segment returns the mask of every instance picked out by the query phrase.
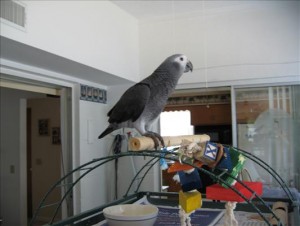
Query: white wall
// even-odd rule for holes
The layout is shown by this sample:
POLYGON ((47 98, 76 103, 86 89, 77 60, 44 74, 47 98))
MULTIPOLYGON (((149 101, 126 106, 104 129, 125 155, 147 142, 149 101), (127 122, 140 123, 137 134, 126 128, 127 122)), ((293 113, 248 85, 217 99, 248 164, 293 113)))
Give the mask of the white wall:
MULTIPOLYGON (((21 110, 21 99, 44 97, 44 95, 35 93, 4 88, 1 87, 0 91, 1 105, 0 109, 1 111, 0 115, 1 121, 1 137, 0 141, 1 149, 0 147, 1 163, 1 207, 0 215, 3 220, 3 226, 20 225, 20 226, 27 225, 27 218, 26 211, 27 207, 26 204, 27 194, 19 188, 27 185, 24 176, 24 171, 26 174, 26 154, 22 148, 21 142, 25 142, 21 139, 20 134, 21 128, 26 128, 20 121, 21 116, 26 119, 26 108, 21 110), (21 113, 25 113, 25 115, 21 115, 21 113)), ((26 124, 26 121, 22 122, 26 124)))
POLYGON ((164 58, 175 53, 185 53, 194 64, 194 72, 182 77, 179 83, 182 85, 187 84, 200 87, 207 82, 211 84, 231 84, 241 80, 243 84, 248 84, 250 80, 258 80, 265 78, 272 80, 278 77, 296 76, 300 82, 299 64, 300 60, 299 51, 300 29, 300 1, 245 1, 244 5, 239 5, 235 7, 212 9, 187 15, 179 15, 175 14, 170 18, 164 18, 153 21, 144 21, 140 23, 140 45, 141 75, 147 76, 155 69, 164 58))
MULTIPOLYGON (((155 68, 168 56, 175 53, 184 53, 192 60, 195 69, 193 73, 183 77, 179 82, 181 86, 188 84, 195 86, 202 86, 206 83, 222 85, 230 84, 243 79, 245 84, 252 80, 272 79, 277 77, 299 76, 299 36, 300 5, 299 1, 246 1, 233 7, 228 7, 208 9, 186 15, 179 15, 175 13, 169 18, 164 18, 151 21, 139 21, 109 1, 77 1, 70 3, 70 1, 23 1, 27 8, 27 27, 25 32, 11 27, 5 24, 1 24, 1 35, 6 37, 86 65, 136 82, 152 73, 155 68)), ((179 1, 174 8, 182 6, 179 1)))
MULTIPOLYGON (((108 110, 108 105, 86 101, 79 101, 80 114, 79 126, 80 140, 80 161, 79 165, 86 163, 94 159, 103 157, 108 155, 108 150, 106 146, 106 141, 103 139, 98 141, 99 131, 106 126, 107 120, 105 116, 108 110)), ((105 166, 101 166, 92 172, 83 179, 80 184, 81 194, 80 198, 81 206, 81 211, 88 210, 94 207, 98 206, 107 202, 107 189, 106 185, 107 177, 112 176, 105 173, 105 166)))
POLYGON ((123 11, 111 2, 106 1, 23 1, 27 8, 27 27, 25 32, 1 23, 1 35, 20 42, 46 51, 103 71, 134 81, 139 80, 138 73, 138 67, 139 63, 138 54, 138 24, 136 19, 123 11))

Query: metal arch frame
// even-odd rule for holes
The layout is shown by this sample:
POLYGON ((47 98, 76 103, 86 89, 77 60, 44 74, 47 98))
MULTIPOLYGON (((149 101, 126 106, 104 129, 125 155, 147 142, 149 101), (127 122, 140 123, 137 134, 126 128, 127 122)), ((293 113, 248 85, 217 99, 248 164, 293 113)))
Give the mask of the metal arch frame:
MULTIPOLYGON (((178 154, 171 151, 142 151, 138 152, 126 152, 111 156, 104 157, 95 159, 80 166, 71 171, 67 174, 51 187, 44 197, 41 201, 29 225, 33 225, 33 224, 37 217, 40 210, 43 208, 55 205, 57 205, 52 218, 48 225, 53 225, 55 219, 62 204, 70 194, 76 184, 84 177, 92 171, 97 168, 106 163, 122 157, 133 156, 145 156, 152 157, 137 173, 133 179, 124 197, 128 197, 128 194, 134 182, 142 172, 146 166, 150 166, 149 167, 142 176, 135 192, 137 193, 144 179, 151 168, 162 158, 175 161, 179 161, 178 158, 178 154), (56 188, 61 186, 69 186, 65 193, 59 202, 49 205, 45 204, 47 198, 56 188), (88 170, 81 175, 72 183, 66 184, 63 183, 69 176, 73 176, 74 173, 82 171, 83 170, 88 170), (90 166, 95 163, 97 165, 90 166), (155 161, 153 160, 158 159, 155 161)), ((257 198, 269 211, 277 221, 279 226, 281 224, 279 219, 265 202, 253 190, 248 187, 240 180, 232 176, 225 171, 218 175, 215 174, 202 168, 197 167, 187 162, 183 161, 182 162, 195 168, 208 175, 214 179, 218 182, 222 182, 237 194, 243 198, 264 220, 267 224, 271 226, 271 225, 266 218, 262 213, 252 202, 253 198, 257 198), (251 192, 252 196, 249 200, 241 193, 237 189, 233 187, 220 177, 225 174, 234 179, 249 191, 251 192)), ((246 157, 252 160, 261 166, 272 175, 281 186, 286 193, 291 203, 296 204, 293 196, 288 188, 280 176, 269 166, 264 162, 253 155, 245 151, 236 148, 232 148, 242 154, 246 157), (278 180, 276 176, 279 178, 278 180)))

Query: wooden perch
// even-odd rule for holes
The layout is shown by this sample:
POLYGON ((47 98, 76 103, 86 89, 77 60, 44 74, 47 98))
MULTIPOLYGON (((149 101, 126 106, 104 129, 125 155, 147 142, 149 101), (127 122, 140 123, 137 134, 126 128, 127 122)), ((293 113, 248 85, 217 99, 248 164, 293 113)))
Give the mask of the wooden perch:
MULTIPOLYGON (((168 136, 162 137, 166 146, 168 147, 171 146, 176 146, 181 144, 183 139, 185 139, 191 142, 195 142, 199 143, 205 142, 210 140, 210 136, 203 134, 205 135, 194 135, 174 136, 168 136)), ((151 138, 142 136, 143 137, 133 137, 129 139, 129 150, 134 151, 149 150, 153 150, 154 148, 154 143, 152 139, 151 138)))

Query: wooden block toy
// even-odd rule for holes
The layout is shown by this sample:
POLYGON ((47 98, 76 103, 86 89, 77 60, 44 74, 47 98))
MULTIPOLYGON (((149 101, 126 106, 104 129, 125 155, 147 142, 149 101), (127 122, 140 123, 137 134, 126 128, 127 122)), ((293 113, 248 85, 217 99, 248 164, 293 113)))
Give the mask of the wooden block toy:
MULTIPOLYGON (((230 155, 231 159, 232 167, 232 171, 228 174, 232 175, 230 176, 227 174, 222 175, 221 178, 222 179, 228 183, 230 185, 234 185, 236 182, 235 178, 236 178, 243 168, 244 165, 246 160, 244 156, 239 152, 237 151, 232 147, 230 147, 229 150, 230 155)), ((215 174, 217 175, 222 172, 223 171, 219 169, 215 169, 215 174)), ((228 186, 224 183, 219 183, 223 186, 227 188, 228 186)))
POLYGON ((179 204, 186 213, 189 213, 199 208, 201 208, 202 204, 202 198, 201 193, 195 190, 195 191, 184 192, 182 191, 179 192, 179 204))
POLYGON ((217 153, 215 159, 212 163, 211 163, 207 165, 211 168, 215 168, 217 164, 221 161, 222 158, 224 153, 224 149, 223 145, 214 143, 213 143, 211 144, 210 145, 210 149, 212 149, 212 144, 214 144, 217 149, 217 153))
POLYGON ((216 168, 221 169, 225 169, 229 171, 227 172, 232 172, 232 164, 229 148, 225 147, 223 149, 223 155, 220 161, 216 166, 216 168))
POLYGON ((223 146, 220 144, 215 143, 211 142, 207 142, 203 144, 199 144, 203 146, 203 150, 198 152, 194 154, 194 158, 202 162, 212 168, 214 168, 218 163, 221 159, 223 155, 223 146))
MULTIPOLYGON (((229 201, 234 202, 232 201, 238 202, 242 202, 245 200, 244 199, 232 190, 228 188, 225 188, 218 184, 216 184, 206 187, 206 198, 208 199, 225 201, 229 201)), ((261 196, 263 191, 263 187, 261 182, 251 182, 243 181, 244 184, 252 190, 259 196, 261 196)), ((253 194, 246 188, 241 184, 240 183, 236 183, 233 187, 243 194, 247 199, 251 198, 253 194)))
POLYGON ((193 190, 202 188, 202 185, 201 180, 199 174, 197 170, 193 170, 192 172, 187 173, 183 171, 179 171, 178 173, 180 180, 181 187, 184 193, 185 192, 193 190))

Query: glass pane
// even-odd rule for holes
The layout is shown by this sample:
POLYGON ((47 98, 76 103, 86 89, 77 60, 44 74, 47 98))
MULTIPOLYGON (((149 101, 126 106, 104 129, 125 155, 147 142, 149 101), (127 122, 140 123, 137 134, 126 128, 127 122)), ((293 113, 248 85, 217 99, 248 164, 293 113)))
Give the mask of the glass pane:
POLYGON ((191 124, 191 112, 187 110, 183 111, 179 111, 163 112, 160 115, 160 132, 161 136, 172 136, 189 135, 193 135, 194 128, 191 124))
MULTIPOLYGON (((281 176, 288 186, 299 188, 299 180, 300 140, 299 136, 300 130, 300 106, 299 102, 300 96, 300 85, 293 86, 268 87, 250 88, 246 88, 236 89, 236 110, 238 143, 238 147, 255 155, 267 163, 281 176)), ((251 161, 247 161, 246 166, 253 180, 258 180, 262 181, 266 184, 278 186, 277 182, 263 169, 251 161)))

